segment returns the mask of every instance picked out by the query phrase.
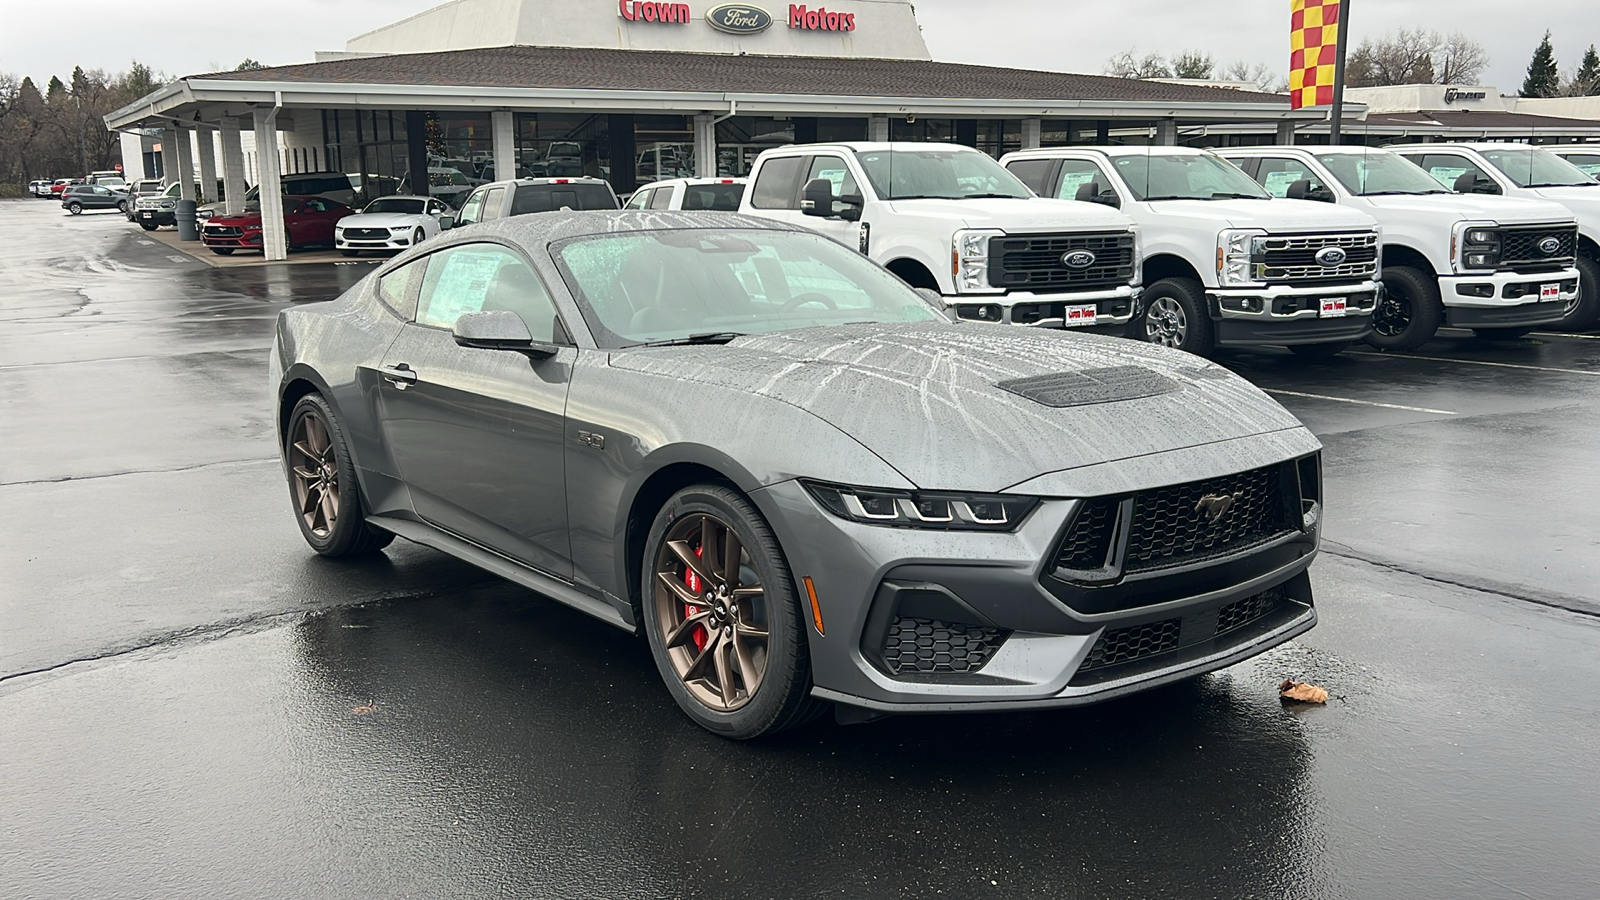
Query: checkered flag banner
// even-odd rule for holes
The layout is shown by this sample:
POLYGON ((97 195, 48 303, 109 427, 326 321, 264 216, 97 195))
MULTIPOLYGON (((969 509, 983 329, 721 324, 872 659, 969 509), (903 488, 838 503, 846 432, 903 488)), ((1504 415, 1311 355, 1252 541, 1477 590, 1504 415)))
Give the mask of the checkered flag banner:
POLYGON ((1341 21, 1342 0, 1291 0, 1291 56, 1289 76, 1289 87, 1292 109, 1330 105, 1333 101, 1338 38, 1341 21))

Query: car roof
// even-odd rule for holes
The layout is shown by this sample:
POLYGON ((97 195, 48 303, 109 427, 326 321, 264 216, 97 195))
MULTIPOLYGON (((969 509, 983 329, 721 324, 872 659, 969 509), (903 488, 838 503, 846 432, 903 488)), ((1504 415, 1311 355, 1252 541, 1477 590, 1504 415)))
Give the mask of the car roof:
POLYGON ((1447 143, 1413 143, 1389 145, 1385 149, 1396 150, 1425 150, 1448 149, 1492 150, 1519 149, 1546 149, 1534 145, 1512 142, 1451 142, 1447 143))
POLYGON ((763 155, 793 152, 800 153, 829 149, 834 150, 845 150, 857 152, 939 150, 981 152, 966 145, 944 142, 903 142, 844 141, 846 142, 791 144, 765 151, 763 155))
POLYGON ((396 194, 380 196, 369 202, 374 203, 383 200, 392 200, 396 199, 405 200, 409 200, 442 202, 436 198, 413 195, 405 195, 396 194))
POLYGON ((635 190, 642 190, 664 186, 683 185, 689 185, 748 184, 748 178, 720 177, 713 178, 684 178, 664 179, 642 184, 635 190))
POLYGON ((1200 156, 1210 154, 1210 150, 1206 149, 1177 146, 1104 146, 1080 145, 1030 149, 1011 153, 1006 156, 1029 157, 1048 157, 1065 152, 1084 152, 1100 154, 1108 157, 1160 155, 1177 156, 1200 156))
POLYGON ((565 211, 558 215, 538 213, 513 216, 474 224, 448 232, 446 236, 453 242, 464 242, 479 237, 498 236, 532 248, 570 238, 599 235, 682 229, 709 228, 815 233, 795 225, 729 212, 687 212, 656 210, 587 210, 583 211, 565 211))

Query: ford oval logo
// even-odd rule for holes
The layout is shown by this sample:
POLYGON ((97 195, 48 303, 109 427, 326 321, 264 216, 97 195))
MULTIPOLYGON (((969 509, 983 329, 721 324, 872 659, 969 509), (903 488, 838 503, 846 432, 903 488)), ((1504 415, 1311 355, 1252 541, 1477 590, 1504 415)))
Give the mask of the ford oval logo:
POLYGON ((732 34, 753 34, 767 30, 772 25, 774 20, 770 13, 759 7, 741 4, 724 4, 713 8, 705 13, 705 20, 715 29, 732 34))
POLYGON ((1346 261, 1348 254, 1344 249, 1334 246, 1322 248, 1315 256, 1316 262, 1325 267, 1334 267, 1340 265, 1346 261))
POLYGON ((1097 258, 1095 254, 1086 250, 1080 250, 1065 253, 1061 259, 1062 263, 1069 268, 1078 269, 1084 269, 1093 265, 1097 258))
POLYGON ((1537 245, 1540 252, 1547 256, 1555 255, 1561 248, 1562 244, 1560 239, 1554 236, 1543 238, 1537 245))

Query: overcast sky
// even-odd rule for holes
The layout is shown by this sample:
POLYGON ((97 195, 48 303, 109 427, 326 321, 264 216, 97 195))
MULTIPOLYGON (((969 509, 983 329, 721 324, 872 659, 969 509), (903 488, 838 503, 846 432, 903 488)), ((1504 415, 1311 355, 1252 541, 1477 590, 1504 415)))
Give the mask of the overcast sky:
MULTIPOLYGON (((132 57, 174 76, 231 68, 247 56, 273 65, 309 61, 316 49, 342 49, 346 39, 438 4, 438 0, 274 0, 243 3, 219 0, 0 0, 0 71, 31 76, 42 85, 54 73, 66 79, 74 65, 124 70, 132 57)), ((934 58, 941 60, 1098 73, 1109 55, 1126 49, 1167 54, 1190 48, 1209 51, 1220 65, 1239 59, 1266 64, 1281 77, 1287 68, 1289 0, 917 0, 918 15, 934 58)), ((1498 0, 1352 0, 1352 34, 1357 41, 1411 25, 1466 33, 1486 46, 1492 59, 1484 81, 1512 93, 1520 86, 1530 56, 1546 29, 1551 29, 1564 76, 1590 43, 1600 42, 1600 0, 1550 0, 1526 5, 1498 0)), ((783 8, 782 0, 763 0, 774 12, 783 8)))

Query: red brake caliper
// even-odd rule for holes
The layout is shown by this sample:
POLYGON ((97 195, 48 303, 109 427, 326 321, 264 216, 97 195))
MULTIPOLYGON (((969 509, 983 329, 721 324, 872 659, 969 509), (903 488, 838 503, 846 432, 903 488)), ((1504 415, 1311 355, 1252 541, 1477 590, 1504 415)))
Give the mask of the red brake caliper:
MULTIPOLYGON (((692 592, 698 595, 707 587, 693 570, 686 566, 684 576, 685 585, 692 592)), ((698 650, 703 651, 709 639, 709 635, 703 625, 696 627, 691 636, 698 650)), ((701 608, 694 604, 685 604, 685 618, 691 618, 701 612, 701 608)), ((696 557, 703 557, 703 548, 696 548, 696 557)))

